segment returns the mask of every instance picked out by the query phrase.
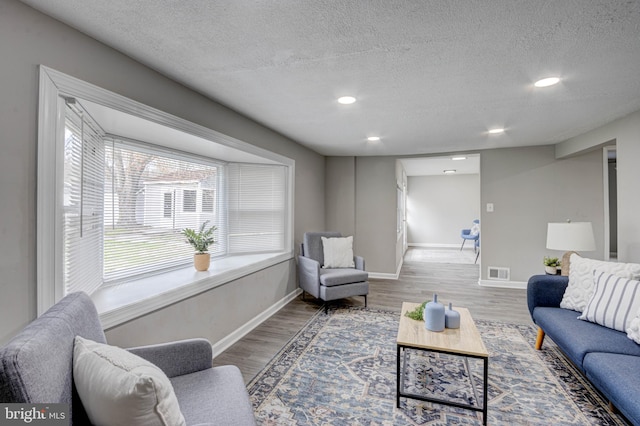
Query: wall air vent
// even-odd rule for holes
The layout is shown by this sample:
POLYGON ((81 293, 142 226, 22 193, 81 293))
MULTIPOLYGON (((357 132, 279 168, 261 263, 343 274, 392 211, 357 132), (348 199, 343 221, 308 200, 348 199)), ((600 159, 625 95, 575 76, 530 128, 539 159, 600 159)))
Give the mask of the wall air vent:
POLYGON ((510 278, 510 268, 506 267, 494 267, 490 266, 489 268, 488 266, 488 277, 489 279, 498 280, 503 280, 508 281, 510 278))

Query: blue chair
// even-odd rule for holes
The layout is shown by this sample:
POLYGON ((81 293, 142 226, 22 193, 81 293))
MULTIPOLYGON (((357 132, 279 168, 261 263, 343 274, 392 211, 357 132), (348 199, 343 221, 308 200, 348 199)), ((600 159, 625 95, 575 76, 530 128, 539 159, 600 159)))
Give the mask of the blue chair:
POLYGON ((470 240, 474 241, 474 253, 477 252, 479 245, 479 237, 480 233, 479 226, 479 220, 477 219, 473 221, 474 225, 471 229, 462 229, 461 234, 462 241, 461 252, 466 241, 470 240))

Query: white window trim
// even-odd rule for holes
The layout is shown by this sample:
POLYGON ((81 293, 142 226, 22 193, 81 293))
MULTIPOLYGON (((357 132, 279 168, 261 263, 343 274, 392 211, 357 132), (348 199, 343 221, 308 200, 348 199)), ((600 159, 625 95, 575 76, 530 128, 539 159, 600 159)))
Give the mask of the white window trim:
MULTIPOLYGON (((94 299, 104 327, 109 328, 194 295, 225 284, 246 275, 293 258, 293 220, 295 161, 289 158, 239 140, 140 103, 41 65, 40 70, 38 142, 37 241, 37 310, 39 316, 64 296, 64 285, 60 268, 62 252, 55 245, 61 238, 61 230, 56 225, 62 197, 62 185, 56 184, 62 180, 62 150, 56 149, 59 141, 63 140, 64 126, 60 126, 64 111, 64 100, 60 97, 77 97, 193 135, 203 139, 202 150, 213 144, 230 148, 267 159, 275 163, 287 166, 288 200, 286 221, 288 225, 285 250, 281 253, 235 256, 215 260, 213 269, 203 273, 187 268, 169 273, 164 279, 159 275, 154 277, 155 282, 165 281, 174 283, 131 303, 123 303, 123 296, 128 286, 104 287, 95 293, 94 299)), ((144 278, 137 283, 144 287, 144 278)))

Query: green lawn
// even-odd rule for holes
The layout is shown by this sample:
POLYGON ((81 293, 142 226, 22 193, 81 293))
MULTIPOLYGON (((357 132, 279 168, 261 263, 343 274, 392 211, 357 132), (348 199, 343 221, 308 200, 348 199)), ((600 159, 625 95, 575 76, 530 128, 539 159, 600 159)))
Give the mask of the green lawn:
POLYGON ((166 266, 167 262, 175 261, 177 256, 184 256, 186 262, 190 261, 193 250, 182 235, 171 230, 164 232, 145 230, 141 233, 141 228, 131 229, 123 229, 108 230, 105 234, 104 245, 104 272, 106 276, 116 271, 147 266, 158 265, 159 267, 166 266))

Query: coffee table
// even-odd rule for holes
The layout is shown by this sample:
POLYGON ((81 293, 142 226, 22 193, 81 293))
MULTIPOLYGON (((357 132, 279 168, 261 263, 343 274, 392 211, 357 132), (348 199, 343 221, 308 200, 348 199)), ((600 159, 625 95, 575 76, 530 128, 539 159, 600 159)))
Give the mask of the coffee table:
POLYGON ((397 397, 396 406, 400 407, 400 397, 416 399, 483 412, 483 424, 487 425, 488 397, 488 365, 489 355, 472 318, 468 310, 464 308, 454 307, 460 314, 460 329, 446 329, 441 332, 433 332, 426 329, 423 321, 413 320, 405 316, 405 312, 412 311, 421 304, 417 303, 403 302, 397 338, 397 397), (461 403, 428 396, 408 393, 404 393, 404 374, 406 366, 407 349, 441 353, 463 357, 468 370, 476 402, 479 402, 473 377, 469 369, 468 358, 483 359, 483 385, 482 406, 461 403))

